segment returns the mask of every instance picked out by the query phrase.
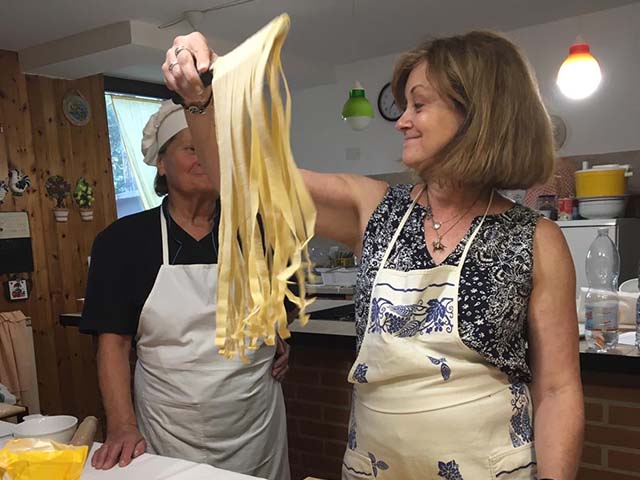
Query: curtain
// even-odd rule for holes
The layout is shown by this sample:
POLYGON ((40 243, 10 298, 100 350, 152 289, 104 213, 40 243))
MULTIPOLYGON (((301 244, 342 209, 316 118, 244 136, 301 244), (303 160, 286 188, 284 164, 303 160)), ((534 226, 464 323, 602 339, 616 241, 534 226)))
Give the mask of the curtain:
POLYGON ((141 145, 143 130, 150 116, 160 108, 160 101, 151 99, 113 95, 111 98, 121 135, 128 158, 140 195, 144 208, 149 209, 160 205, 162 198, 156 195, 154 188, 154 181, 157 169, 144 163, 141 151, 141 145))
POLYGON ((13 395, 20 401, 25 393, 30 389, 35 381, 32 374, 33 368, 33 361, 30 354, 29 341, 26 322, 27 318, 19 311, 0 312, 0 383, 4 384, 13 395))

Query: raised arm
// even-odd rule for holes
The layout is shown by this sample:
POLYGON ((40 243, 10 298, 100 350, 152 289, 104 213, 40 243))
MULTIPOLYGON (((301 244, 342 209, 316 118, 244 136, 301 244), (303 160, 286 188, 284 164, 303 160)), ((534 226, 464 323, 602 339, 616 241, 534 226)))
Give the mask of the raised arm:
MULTIPOLYGON (((370 216, 384 195, 388 184, 364 176, 341 174, 322 174, 306 170, 301 170, 305 183, 313 198, 318 214, 317 219, 316 234, 345 244, 359 256, 363 233, 370 216)), ((205 106, 211 96, 211 86, 204 87, 198 75, 207 70, 216 56, 209 46, 205 37, 197 31, 186 36, 176 37, 172 46, 167 52, 165 61, 162 67, 166 85, 169 89, 178 93, 184 98, 187 105, 205 106)), ((214 110, 215 106, 213 100, 202 115, 186 113, 187 120, 198 156, 209 175, 213 178, 219 192, 220 178, 219 159, 215 129, 214 110)))

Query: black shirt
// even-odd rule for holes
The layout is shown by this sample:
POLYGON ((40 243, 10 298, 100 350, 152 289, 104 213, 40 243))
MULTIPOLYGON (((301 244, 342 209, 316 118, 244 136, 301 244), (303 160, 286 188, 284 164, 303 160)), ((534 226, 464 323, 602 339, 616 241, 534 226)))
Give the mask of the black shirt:
MULTIPOLYGON (((160 218, 160 207, 152 209, 119 219, 97 235, 93 245, 84 306, 80 328, 82 332, 99 333, 112 333, 135 336, 141 311, 153 287, 162 262, 162 244, 160 218)), ((166 205, 163 211, 167 220, 169 243, 169 263, 174 264, 213 264, 217 262, 217 258, 219 215, 214 215, 213 231, 198 242, 171 219, 166 205)))
MULTIPOLYGON (((153 209, 124 217, 114 222, 97 236, 93 245, 80 329, 83 333, 111 333, 135 336, 142 309, 153 287, 162 262, 162 244, 160 218, 160 206, 153 209)), ((215 214, 211 233, 197 241, 181 228, 169 215, 165 197, 164 214, 167 221, 169 242, 169 264, 213 264, 217 263, 219 214, 215 214)), ((285 308, 289 313, 295 306, 285 298, 285 308)), ((215 211, 220 212, 218 203, 215 211)), ((297 288, 290 287, 296 293, 297 288)), ((262 230, 259 217, 258 222, 262 230)))

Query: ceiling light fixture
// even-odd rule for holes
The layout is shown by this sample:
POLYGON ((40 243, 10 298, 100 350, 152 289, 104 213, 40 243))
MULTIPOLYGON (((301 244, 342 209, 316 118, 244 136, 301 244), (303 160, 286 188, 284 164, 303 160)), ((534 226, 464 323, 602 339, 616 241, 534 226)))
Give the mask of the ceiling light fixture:
POLYGON ((601 82, 602 76, 600 67, 597 60, 591 55, 589 44, 579 36, 569 50, 569 55, 565 60, 559 69, 556 82, 561 92, 567 97, 571 99, 578 100, 586 98, 595 92, 601 82))
MULTIPOLYGON (((367 99, 365 93, 364 87, 356 80, 354 88, 350 89, 348 99, 344 105, 342 111, 342 119, 347 122, 352 129, 356 131, 364 130, 370 123, 374 115, 373 107, 367 99)), ((352 17, 351 26, 354 30, 354 35, 352 43, 352 62, 356 61, 355 47, 355 43, 358 36, 358 25, 356 13, 356 0, 352 0, 352 17)))

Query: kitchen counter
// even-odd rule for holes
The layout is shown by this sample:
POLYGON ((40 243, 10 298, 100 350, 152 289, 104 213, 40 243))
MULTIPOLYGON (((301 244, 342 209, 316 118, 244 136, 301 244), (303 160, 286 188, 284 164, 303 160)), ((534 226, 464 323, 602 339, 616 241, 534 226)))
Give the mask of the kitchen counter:
MULTIPOLYGON (((219 469, 209 465, 195 463, 179 459, 160 456, 146 453, 133 460, 129 466, 122 468, 117 466, 109 470, 96 470, 91 466, 90 459, 100 445, 99 443, 94 443, 87 457, 87 461, 82 474, 79 480, 137 480, 141 478, 156 479, 187 480, 258 480, 259 477, 250 476, 219 469)), ((0 437, 0 449, 12 437, 0 437)), ((6 422, 0 422, 4 426, 9 428, 13 425, 6 422)))
MULTIPOLYGON (((322 318, 322 312, 329 311, 333 312, 341 308, 353 305, 353 300, 337 300, 318 298, 307 310, 313 318, 303 327, 297 319, 288 327, 297 342, 309 345, 339 345, 345 348, 355 348, 355 323, 351 321, 346 321, 322 318), (314 334, 317 338, 311 338, 314 334)), ((581 364, 583 369, 600 372, 607 371, 611 372, 636 374, 640 373, 640 353, 633 345, 619 345, 614 351, 606 353, 597 353, 589 350, 585 341, 581 340, 580 345, 581 364)), ((81 316, 80 312, 60 315, 60 325, 77 327, 81 316)), ((623 328, 622 332, 629 331, 623 328)))
POLYGON ((322 319, 323 313, 329 311, 343 307, 349 307, 354 305, 352 300, 341 300, 321 299, 319 298, 307 308, 307 312, 311 317, 307 324, 303 327, 297 318, 289 327, 292 334, 297 333, 329 335, 335 335, 347 337, 352 341, 355 336, 355 321, 345 321, 326 319, 322 319))
MULTIPOLYGON (((333 312, 343 307, 328 303, 323 303, 329 310, 314 311, 308 324, 303 328, 296 320, 290 327, 293 336, 289 341, 291 347, 290 370, 283 384, 287 409, 287 419, 290 432, 289 452, 294 478, 302 478, 310 474, 320 478, 339 479, 349 426, 352 385, 346 381, 356 356, 355 322, 329 319, 342 316, 333 312)), ((640 356, 632 345, 620 345, 616 351, 603 354, 589 351, 584 340, 580 344, 581 374, 585 400, 586 423, 585 446, 579 478, 608 478, 600 459, 610 459, 622 449, 630 455, 638 455, 636 430, 640 401, 640 356)))
MULTIPOLYGON (((332 344, 339 344, 345 347, 350 345, 355 349, 355 323, 348 321, 339 321, 322 318, 322 310, 337 307, 345 306, 352 302, 344 301, 340 302, 328 300, 323 300, 313 311, 312 317, 304 328, 297 319, 290 326, 290 330, 295 339, 308 345, 319 345, 328 341, 332 344), (308 338, 312 335, 318 335, 316 339, 308 338), (335 337, 329 341, 326 337, 335 337)), ((585 340, 580 341, 580 353, 582 370, 605 371, 636 374, 640 373, 640 353, 634 345, 625 345, 621 344, 613 351, 605 353, 599 353, 589 350, 585 340)), ((632 331, 629 329, 622 329, 621 333, 632 331)))
MULTIPOLYGON (((139 480, 140 478, 155 479, 188 480, 258 480, 259 477, 250 476, 216 468, 209 465, 195 463, 179 459, 145 453, 132 461, 130 465, 124 468, 116 467, 106 471, 94 469, 88 460, 80 480, 139 480)), ((100 444, 95 443, 88 455, 89 460, 100 444)))
MULTIPOLYGON (((320 311, 327 310, 339 307, 343 307, 354 304, 352 300, 338 300, 322 298, 317 298, 307 309, 308 313, 313 314, 320 311)), ((64 313, 59 316, 59 324, 66 327, 78 327, 83 314, 74 312, 75 313, 64 313)), ((330 293, 340 293, 344 294, 351 287, 327 286, 315 286, 330 288, 330 293)), ((355 330, 351 335, 355 335, 355 330)), ((326 332, 318 332, 322 334, 326 332)), ((335 328, 333 330, 335 333, 335 328)), ((329 331, 333 329, 328 329, 329 331)))
POLYGON ((326 285, 322 284, 306 284, 306 290, 309 295, 327 295, 348 296, 352 296, 355 292, 355 286, 326 285))

